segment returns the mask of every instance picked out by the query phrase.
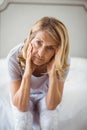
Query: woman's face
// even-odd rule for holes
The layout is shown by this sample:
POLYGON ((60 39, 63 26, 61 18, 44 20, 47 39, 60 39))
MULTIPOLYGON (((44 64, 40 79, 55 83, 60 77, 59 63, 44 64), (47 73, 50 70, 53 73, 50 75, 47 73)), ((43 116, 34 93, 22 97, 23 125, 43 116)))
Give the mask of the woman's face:
POLYGON ((53 39, 47 32, 43 31, 39 31, 31 42, 32 46, 33 46, 32 55, 32 60, 34 64, 40 66, 41 65, 45 65, 43 64, 49 63, 49 62, 52 58, 53 56, 54 58, 57 49, 57 45, 55 41, 53 39))

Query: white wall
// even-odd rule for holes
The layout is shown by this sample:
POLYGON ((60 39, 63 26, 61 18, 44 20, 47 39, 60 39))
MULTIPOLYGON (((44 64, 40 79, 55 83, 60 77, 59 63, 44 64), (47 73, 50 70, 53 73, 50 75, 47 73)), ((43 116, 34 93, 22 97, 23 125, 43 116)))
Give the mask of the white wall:
POLYGON ((48 0, 40 1, 38 0, 34 1, 25 0, 23 4, 23 1, 21 0, 6 0, 7 3, 3 3, 1 7, 0 5, 0 58, 6 57, 10 49, 24 40, 24 39, 27 35, 31 26, 40 18, 44 16, 53 16, 63 21, 68 29, 70 40, 70 52, 71 56, 82 57, 86 57, 87 59, 87 52, 86 54, 87 48, 87 5, 87 1, 85 0, 81 1, 81 0, 77 1, 79 0, 73 2, 73 0, 62 0, 62 2, 58 0, 48 0))

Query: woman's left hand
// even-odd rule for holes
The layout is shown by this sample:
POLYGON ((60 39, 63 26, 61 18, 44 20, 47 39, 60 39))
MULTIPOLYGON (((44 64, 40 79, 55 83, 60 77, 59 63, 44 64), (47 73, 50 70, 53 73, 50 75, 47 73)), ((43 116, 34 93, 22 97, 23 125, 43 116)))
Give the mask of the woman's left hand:
POLYGON ((50 76, 54 75, 56 71, 55 58, 51 60, 47 65, 47 71, 49 76, 50 76))

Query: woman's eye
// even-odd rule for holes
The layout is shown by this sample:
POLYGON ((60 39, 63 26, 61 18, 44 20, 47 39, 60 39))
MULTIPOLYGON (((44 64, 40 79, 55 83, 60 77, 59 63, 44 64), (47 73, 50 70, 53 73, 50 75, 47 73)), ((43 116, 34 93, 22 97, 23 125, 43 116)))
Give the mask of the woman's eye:
POLYGON ((41 42, 40 41, 36 41, 35 44, 35 46, 40 47, 41 46, 41 42))
POLYGON ((48 49, 46 50, 54 50, 54 48, 50 46, 46 48, 48 49))
POLYGON ((37 44, 40 45, 41 45, 41 42, 40 41, 36 41, 37 44))

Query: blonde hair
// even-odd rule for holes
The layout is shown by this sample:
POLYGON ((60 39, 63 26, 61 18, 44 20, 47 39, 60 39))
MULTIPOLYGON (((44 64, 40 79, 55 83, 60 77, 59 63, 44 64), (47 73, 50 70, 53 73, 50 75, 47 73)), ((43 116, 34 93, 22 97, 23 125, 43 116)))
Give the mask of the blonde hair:
MULTIPOLYGON (((29 41, 31 41, 36 35, 38 31, 45 31, 55 40, 58 45, 58 49, 59 47, 57 54, 55 58, 56 70, 58 77, 60 78, 64 76, 64 69, 68 67, 66 66, 69 66, 68 62, 67 64, 68 59, 69 49, 69 41, 68 32, 65 26, 62 22, 55 18, 51 17, 44 17, 42 18, 33 25, 30 31, 29 37, 29 41)), ((22 66, 25 66, 25 62, 27 53, 27 49, 29 44, 25 38, 25 42, 24 40, 25 43, 23 49, 23 53, 20 55, 19 53, 19 57, 18 55, 20 61, 21 61, 22 66)))

